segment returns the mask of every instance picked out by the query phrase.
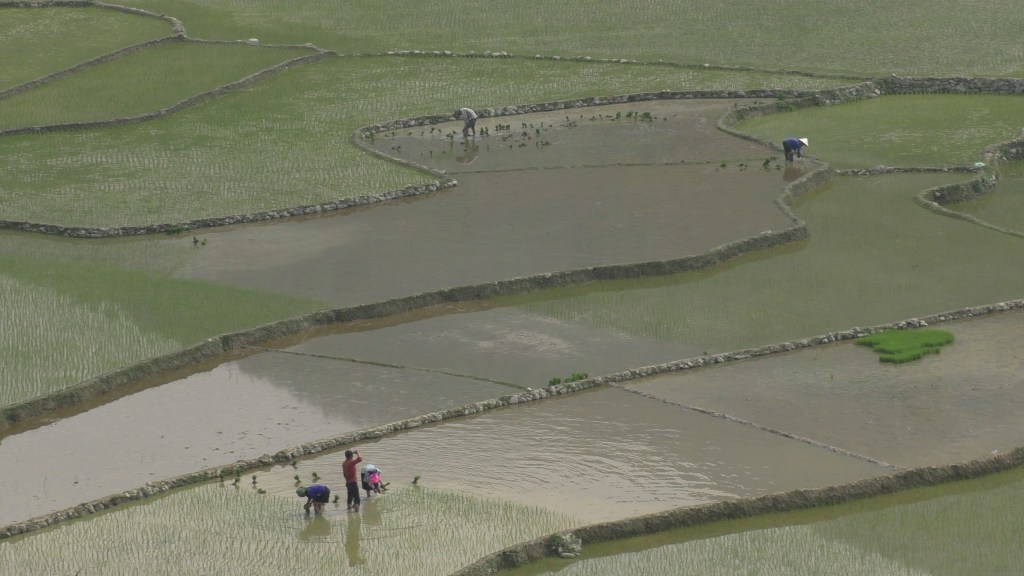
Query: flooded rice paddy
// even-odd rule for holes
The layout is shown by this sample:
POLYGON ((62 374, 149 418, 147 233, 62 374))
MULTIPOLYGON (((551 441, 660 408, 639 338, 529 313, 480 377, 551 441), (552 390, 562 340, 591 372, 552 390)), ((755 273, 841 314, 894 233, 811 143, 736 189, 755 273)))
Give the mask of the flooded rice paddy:
POLYGON ((950 208, 975 217, 985 222, 1008 230, 1020 235, 1024 235, 1024 163, 1015 163, 1006 167, 1000 186, 992 193, 976 200, 950 206, 950 208))
MULTIPOLYGON (((165 573, 277 573, 308 557, 310 573, 448 573, 487 553, 562 528, 695 504, 847 482, 908 466, 976 457, 1022 444, 1013 416, 1024 389, 1014 345, 1022 335, 1022 314, 1012 314, 950 325, 958 341, 937 356, 899 367, 881 365, 868 349, 843 344, 658 378, 428 426, 360 446, 394 486, 357 515, 331 507, 323 519, 302 519, 293 476, 308 484, 314 471, 337 492, 342 491, 340 454, 332 453, 257 472, 258 485, 201 485, 0 545, 0 559, 29 573, 165 573), (687 408, 702 408, 732 416, 727 420, 687 408)), ((910 201, 918 190, 957 179, 949 174, 840 179, 794 207, 811 229, 810 240, 739 259, 713 270, 662 278, 584 286, 451 308, 434 314, 318 332, 238 358, 0 440, 0 523, 22 519, 198 468, 222 465, 316 439, 545 384, 581 371, 594 375, 1019 297, 1022 257, 1019 239, 923 211, 910 201)), ((428 197, 334 215, 203 232, 206 244, 184 257, 173 249, 175 275, 349 305, 464 284, 595 265, 682 257, 761 232, 793 225, 773 204, 783 185, 800 175, 778 166, 771 151, 714 130, 714 121, 732 101, 651 104, 651 121, 624 117, 629 107, 567 120, 564 113, 522 117, 517 135, 479 137, 476 152, 439 132, 378 137, 378 148, 451 171, 461 186, 428 197)), ((873 558, 865 565, 883 569, 887 559, 873 558)), ((816 540, 796 534, 797 549, 816 540)))
MULTIPOLYGON (((470 172, 455 175, 461 186, 426 197, 303 220, 205 231, 200 237, 208 242, 177 272, 178 276, 304 296, 342 307, 450 287, 594 266, 676 258, 703 253, 715 247, 768 230, 785 230, 794 224, 773 204, 781 189, 781 170, 760 168, 772 151, 714 130, 715 119, 736 104, 722 99, 675 106, 686 113, 673 114, 658 103, 644 103, 658 110, 658 120, 647 122, 602 120, 576 128, 550 128, 551 146, 507 149, 501 136, 478 137, 479 157, 470 172), (613 130, 614 139, 604 138, 604 130, 613 130)), ((378 139, 379 147, 402 146, 390 152, 443 170, 462 165, 447 152, 469 145, 442 137, 458 125, 441 125, 434 134, 378 139), (424 150, 436 151, 430 159, 419 158, 424 150)), ((630 108, 617 105, 606 113, 626 113, 630 108)))
POLYGON ((648 576, 668 574, 696 574, 722 576, 761 574, 796 576, 817 576, 822 574, 919 576, 1021 573, 1024 557, 1017 543, 1024 473, 1017 470, 982 479, 914 490, 842 505, 717 523, 671 531, 647 537, 598 544, 585 549, 581 560, 575 561, 548 559, 522 569, 502 572, 508 576, 584 576, 627 573, 648 576))
POLYGON ((955 334, 954 344, 935 355, 907 364, 881 363, 870 349, 850 342, 647 379, 628 388, 673 403, 725 414, 769 429, 780 430, 906 469, 977 458, 989 453, 1005 452, 1024 444, 1024 425, 1014 417, 1024 406, 1024 377, 1019 373, 1024 356, 1017 348, 1024 337, 1024 314, 1015 312, 990 318, 942 324, 942 328, 955 334))

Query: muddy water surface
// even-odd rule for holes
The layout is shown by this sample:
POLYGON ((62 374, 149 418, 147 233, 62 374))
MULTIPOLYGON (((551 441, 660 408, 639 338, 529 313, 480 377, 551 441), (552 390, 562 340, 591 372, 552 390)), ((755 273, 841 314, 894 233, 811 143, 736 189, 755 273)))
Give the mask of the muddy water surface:
MULTIPOLYGON (((409 485, 418 475, 420 485, 490 499, 539 506, 591 523, 621 518, 683 506, 853 481, 887 472, 880 466, 693 412, 613 387, 529 405, 515 406, 464 419, 424 427, 355 447, 366 460, 382 468, 384 479, 398 486, 409 485)), ((335 453, 304 459, 299 468, 300 476, 314 470, 333 485, 341 486, 343 454, 335 453)), ((284 465, 260 480, 275 494, 293 489, 293 468, 284 465)))
MULTIPOLYGON (((444 288, 569 269, 680 257, 700 253, 727 242, 793 225, 773 203, 785 183, 779 170, 760 168, 770 150, 714 129, 714 120, 735 104, 731 100, 661 103, 674 111, 652 122, 601 121, 558 130, 557 142, 543 149, 503 145, 499 136, 478 137, 480 147, 494 146, 486 162, 474 163, 472 173, 458 175, 460 186, 428 197, 337 214, 259 225, 204 231, 200 236, 207 241, 178 272, 183 276, 306 296, 342 307, 444 288)), ((442 169, 461 164, 441 152, 465 145, 446 141, 439 132, 431 137, 396 137, 406 148, 390 151, 442 169), (417 148, 437 148, 437 162, 419 160, 417 148)), ((527 114, 507 121, 541 123, 527 114)))
POLYGON ((516 389, 483 381, 423 371, 413 371, 326 358, 267 353, 239 360, 138 393, 56 422, 0 440, 0 468, 3 472, 3 487, 0 491, 0 525, 22 520, 137 487, 147 482, 259 456, 302 443, 450 407, 513 393, 516 389))
POLYGON ((291 353, 333 357, 344 356, 403 366, 411 370, 430 370, 481 378, 532 388, 546 387, 553 377, 564 378, 579 372, 598 375, 621 371, 630 367, 661 363, 682 357, 681 349, 672 343, 634 336, 613 330, 588 328, 510 308, 498 308, 462 314, 450 314, 376 329, 355 332, 342 330, 334 334, 324 334, 288 348, 291 353))
POLYGON ((956 342, 920 360, 896 365, 880 362, 874 350, 848 342, 638 381, 629 388, 673 402, 727 414, 753 423, 814 440, 906 468, 933 465, 976 458, 1024 445, 1024 423, 1017 416, 1024 408, 1024 357, 1018 344, 1024 340, 1024 313, 1012 312, 974 320, 945 324, 940 327, 955 334, 956 342))
POLYGON ((630 165, 653 165, 693 163, 762 165, 765 159, 779 157, 779 153, 753 142, 733 137, 717 129, 717 120, 733 107, 753 104, 753 100, 709 99, 698 100, 645 102, 478 119, 476 137, 462 138, 462 122, 446 123, 433 127, 406 129, 376 136, 374 144, 380 152, 459 175, 474 173, 544 168, 553 169, 589 166, 630 165))

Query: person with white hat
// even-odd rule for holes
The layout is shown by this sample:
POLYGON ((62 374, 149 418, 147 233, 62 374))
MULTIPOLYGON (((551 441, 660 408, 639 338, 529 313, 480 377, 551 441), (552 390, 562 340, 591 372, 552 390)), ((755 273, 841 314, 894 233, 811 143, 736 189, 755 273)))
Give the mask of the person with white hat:
POLYGON ((469 108, 462 108, 454 112, 455 119, 460 117, 464 120, 464 124, 462 132, 464 138, 467 138, 470 131, 472 131, 473 136, 475 137, 475 126, 478 116, 476 112, 469 108))
POLYGON ((790 137, 783 140, 783 148, 787 162, 794 162, 794 156, 802 158, 801 149, 804 147, 809 145, 807 138, 794 138, 790 137))

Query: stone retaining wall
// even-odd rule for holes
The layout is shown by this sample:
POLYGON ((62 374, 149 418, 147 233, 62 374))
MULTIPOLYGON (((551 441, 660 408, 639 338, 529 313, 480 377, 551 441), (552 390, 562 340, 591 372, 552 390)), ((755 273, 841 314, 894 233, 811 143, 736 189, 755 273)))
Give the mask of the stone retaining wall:
MULTIPOLYGON (((259 457, 146 484, 140 487, 32 519, 0 527, 0 540, 39 529, 178 488, 245 473, 252 470, 351 445, 429 424, 463 417, 502 407, 531 402, 669 372, 691 369, 854 339, 883 330, 923 328, 932 324, 1002 312, 1024 309, 1024 299, 984 306, 974 307, 865 328, 858 327, 800 340, 654 365, 495 398, 303 444, 259 457)), ((886 493, 900 489, 974 477, 1018 466, 1024 456, 1021 448, 1011 453, 964 464, 915 469, 852 484, 816 490, 806 490, 736 502, 725 502, 694 508, 688 508, 580 529, 577 534, 585 543, 639 535, 690 524, 791 509, 829 504, 886 493)), ((494 567, 514 566, 550 553, 542 539, 521 545, 488 557, 469 568, 465 574, 489 574, 494 567)), ((340 311, 320 313, 291 321, 285 332, 306 330, 317 324, 345 318, 367 318, 372 313, 396 313, 388 310, 388 302, 340 311)), ((191 354, 202 357, 205 345, 212 354, 228 348, 238 349, 258 340, 278 335, 272 325, 260 330, 219 337, 191 350, 191 354)), ((180 358, 166 357, 160 370, 175 366, 180 358)))

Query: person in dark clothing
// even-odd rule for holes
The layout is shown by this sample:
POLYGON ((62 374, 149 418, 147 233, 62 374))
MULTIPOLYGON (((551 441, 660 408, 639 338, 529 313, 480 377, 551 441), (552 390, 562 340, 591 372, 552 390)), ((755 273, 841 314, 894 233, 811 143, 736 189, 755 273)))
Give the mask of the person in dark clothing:
POLYGON ((357 450, 346 450, 345 454, 346 458, 342 466, 347 488, 347 502, 348 510, 358 512, 361 504, 359 478, 356 467, 362 460, 357 450))
POLYGON ((330 490, 327 486, 319 484, 315 484, 308 487, 300 487, 296 489, 297 496, 308 498, 303 508, 308 513, 312 505, 316 514, 321 514, 323 510, 323 505, 329 502, 330 494, 330 490))
POLYGON ((809 145, 807 138, 787 138, 783 140, 783 146, 785 157, 787 162, 794 162, 794 156, 802 158, 801 152, 802 148, 809 145))

